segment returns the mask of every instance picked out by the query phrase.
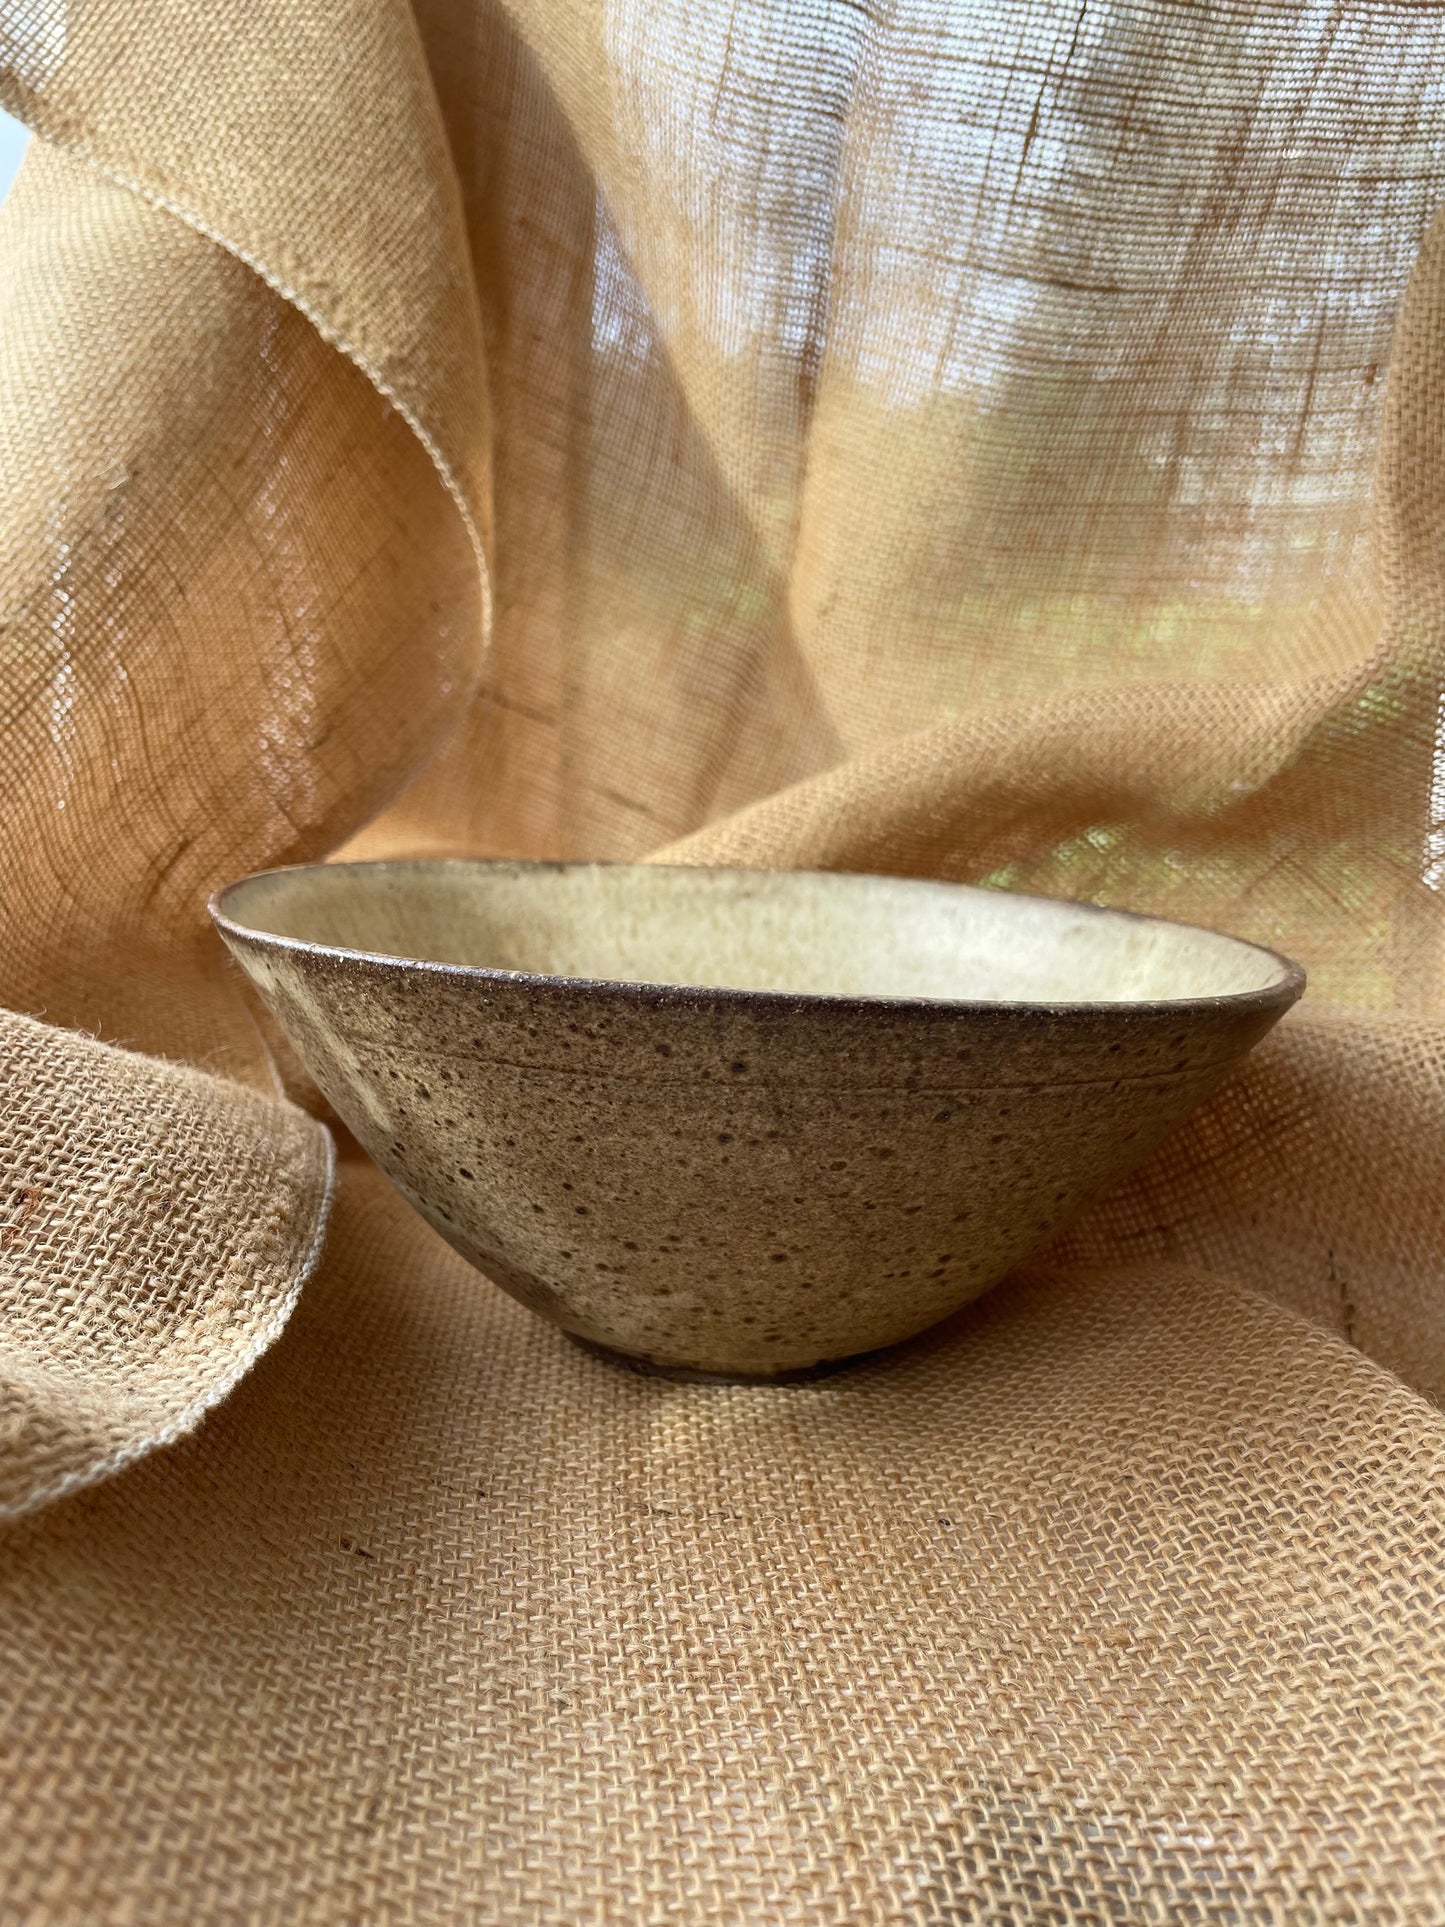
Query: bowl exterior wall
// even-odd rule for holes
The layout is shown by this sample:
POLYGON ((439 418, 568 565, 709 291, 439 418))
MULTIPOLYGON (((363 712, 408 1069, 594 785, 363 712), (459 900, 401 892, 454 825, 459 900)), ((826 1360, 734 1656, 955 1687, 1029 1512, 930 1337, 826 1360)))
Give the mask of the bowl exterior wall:
POLYGON ((498 976, 310 949, 227 930, 228 942, 334 1109, 420 1213, 475 1266, 523 1302, 576 1335, 663 1367, 769 1376, 887 1346, 926 1328, 980 1293, 1054 1236, 1190 1114, 1293 1000, 1187 1008, 867 1005, 498 976))

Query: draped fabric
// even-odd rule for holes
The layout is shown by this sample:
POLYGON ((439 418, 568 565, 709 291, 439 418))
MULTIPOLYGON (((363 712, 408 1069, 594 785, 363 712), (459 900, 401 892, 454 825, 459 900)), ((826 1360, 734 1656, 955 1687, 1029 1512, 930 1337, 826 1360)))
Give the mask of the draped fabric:
POLYGON ((0 1913, 33 1923, 873 1922, 946 1923, 1445 1921, 1445 374, 1445 7, 1364 0, 867 0, 0 0, 0 103, 38 134, 0 214, 0 1630, 0 1913), (1230 929, 1303 961, 1311 995, 1194 1123, 1036 1266, 902 1352, 807 1388, 688 1387, 633 1378, 577 1351, 460 1262, 340 1137, 207 926, 208 892, 247 870, 335 853, 599 856, 897 871, 1118 904, 1230 929))

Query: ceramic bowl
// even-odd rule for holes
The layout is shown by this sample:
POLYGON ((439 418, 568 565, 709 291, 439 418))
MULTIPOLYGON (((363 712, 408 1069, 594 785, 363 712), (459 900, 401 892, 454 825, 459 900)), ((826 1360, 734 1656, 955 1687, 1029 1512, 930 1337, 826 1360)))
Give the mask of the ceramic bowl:
POLYGON ((1151 918, 964 886, 864 875, 501 861, 414 861, 309 866, 261 874, 228 887, 211 906, 222 935, 336 1111, 422 1216, 489 1278, 579 1339, 666 1370, 769 1378, 797 1373, 904 1340, 986 1290, 1134 1167, 1199 1105, 1302 992, 1303 973, 1284 958, 1236 939, 1151 918))

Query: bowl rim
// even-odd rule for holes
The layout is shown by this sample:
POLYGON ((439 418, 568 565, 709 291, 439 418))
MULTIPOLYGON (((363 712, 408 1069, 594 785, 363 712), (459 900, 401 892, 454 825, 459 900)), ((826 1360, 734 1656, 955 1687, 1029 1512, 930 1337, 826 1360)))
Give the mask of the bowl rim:
POLYGON ((1108 1013, 1119 1018, 1278 1010, 1281 1014, 1302 997, 1308 979, 1302 966, 1282 953, 1244 938, 1144 912, 1024 892, 995 892, 1032 902, 1061 904, 1102 916, 1126 918, 1216 937, 1274 961, 1281 969, 1278 982, 1253 989, 1178 998, 1055 1001, 898 997, 679 984, 640 979, 577 977, 408 957, 279 935, 233 917, 226 901, 253 885, 277 877, 338 870, 386 870, 499 869, 521 870, 640 869, 675 873, 728 870, 747 876, 839 876, 912 883, 984 893, 984 886, 871 871, 769 870, 755 866, 656 864, 605 859, 545 859, 449 856, 325 861, 275 866, 234 879, 213 892, 208 901, 209 915, 221 936, 295 953, 473 981, 558 989, 628 1001, 643 1006, 713 1003, 738 1008, 809 1009, 846 1016, 871 1012, 935 1017, 952 1012, 986 1014, 997 1020, 1029 1021, 1042 1014, 1060 1020, 1108 1013))

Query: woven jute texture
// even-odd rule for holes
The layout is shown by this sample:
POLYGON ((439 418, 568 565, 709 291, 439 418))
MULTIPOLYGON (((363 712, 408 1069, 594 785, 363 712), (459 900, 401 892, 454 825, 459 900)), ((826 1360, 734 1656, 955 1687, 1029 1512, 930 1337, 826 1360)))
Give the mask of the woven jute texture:
POLYGON ((0 0, 0 101, 38 133, 0 223, 0 1919, 46 1927, 811 1922, 986 1927, 1445 1922, 1445 233, 1445 6, 1028 0, 0 0), (245 870, 339 851, 602 855, 893 870, 1115 902, 1229 928, 1299 957, 1312 994, 1205 1112, 1035 1268, 903 1352, 812 1386, 765 1390, 660 1384, 584 1356, 465 1267, 352 1149, 336 1182, 319 1104, 239 987, 205 921, 207 892, 245 870))

